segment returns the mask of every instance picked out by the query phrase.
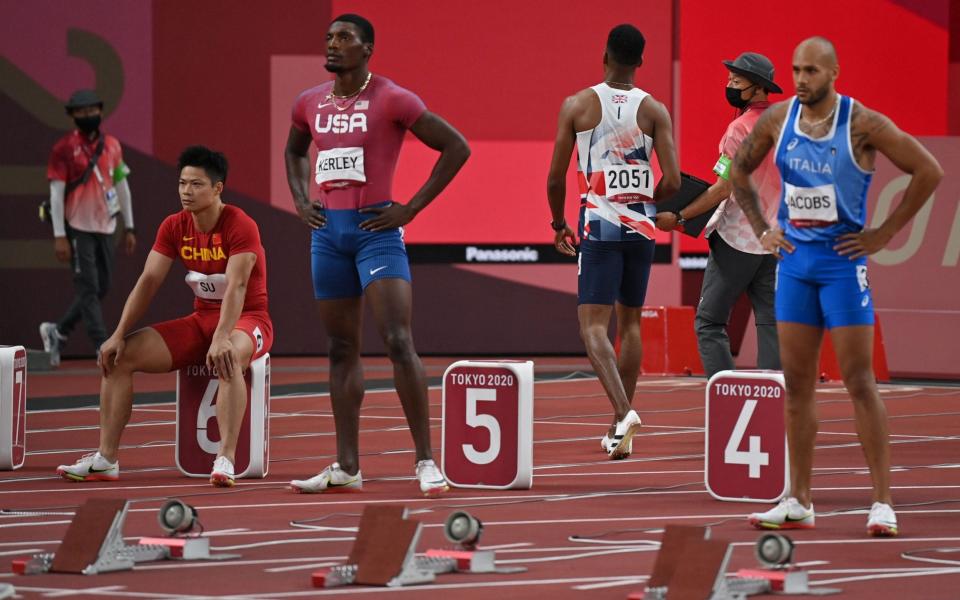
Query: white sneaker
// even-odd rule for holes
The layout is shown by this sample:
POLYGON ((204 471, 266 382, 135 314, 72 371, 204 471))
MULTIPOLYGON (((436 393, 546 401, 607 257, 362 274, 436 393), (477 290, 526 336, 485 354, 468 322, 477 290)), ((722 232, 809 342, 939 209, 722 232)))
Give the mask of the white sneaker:
POLYGON ((66 341, 66 337, 58 331, 56 323, 50 322, 44 322, 39 325, 39 330, 43 345, 44 351, 50 354, 50 364, 54 367, 59 366, 61 361, 60 352, 61 345, 66 341))
POLYGON ((640 418, 635 410, 630 410, 623 419, 617 422, 614 437, 608 444, 608 454, 611 460, 617 460, 627 458, 630 454, 632 450, 632 438, 642 423, 640 418))
POLYGON ((235 483, 235 479, 234 466, 232 462, 224 456, 218 456, 215 460, 209 482, 216 487, 233 487, 235 483))
POLYGON ((867 528, 868 535, 875 537, 896 537, 898 534, 898 529, 896 516, 891 506, 885 503, 875 502, 872 506, 868 517, 867 528))
POLYGON ((749 514, 748 520, 751 525, 758 529, 814 529, 815 515, 812 503, 809 508, 803 507, 795 497, 789 497, 782 500, 772 509, 766 512, 749 514))
POLYGON ((416 477, 419 483, 421 492, 427 496, 433 496, 438 495, 449 490, 448 484, 440 470, 432 459, 428 459, 419 461, 416 466, 416 477))
POLYGON ((354 475, 350 475, 341 469, 339 463, 335 462, 314 477, 306 480, 291 480, 290 485, 293 490, 299 493, 314 493, 346 491, 356 491, 362 489, 362 476, 360 470, 354 475))
POLYGON ((74 465, 60 465, 57 469, 57 474, 64 478, 74 482, 89 481, 119 481, 119 462, 110 463, 98 452, 83 455, 74 465))
MULTIPOLYGON (((609 454, 610 450, 610 445, 613 441, 608 434, 604 434, 603 438, 601 440, 601 448, 605 453, 609 454)), ((622 457, 624 458, 628 457, 632 452, 632 437, 624 446, 622 451, 626 455, 622 457)))

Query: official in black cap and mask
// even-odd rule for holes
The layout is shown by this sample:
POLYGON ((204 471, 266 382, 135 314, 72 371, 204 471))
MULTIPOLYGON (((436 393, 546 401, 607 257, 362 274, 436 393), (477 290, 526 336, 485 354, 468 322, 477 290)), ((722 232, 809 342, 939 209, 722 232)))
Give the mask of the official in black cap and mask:
POLYGON ((132 254, 136 245, 130 190, 127 179, 129 169, 123 160, 121 145, 117 139, 100 131, 104 103, 93 90, 78 90, 72 94, 65 106, 66 111, 77 127, 61 138, 54 146, 48 163, 47 174, 50 184, 49 219, 53 227, 55 255, 62 262, 70 262, 76 296, 59 322, 45 322, 40 325, 40 334, 53 366, 60 363, 60 351, 74 327, 82 320, 95 349, 107 338, 100 302, 110 288, 114 256, 114 236, 118 214, 122 213, 124 225, 123 245, 127 254, 132 254))
MULTIPOLYGON (((746 51, 733 61, 723 61, 729 73, 725 94, 728 103, 737 109, 736 117, 729 125, 719 145, 720 156, 713 170, 718 177, 715 183, 681 211, 658 213, 657 228, 669 231, 716 206, 716 211, 705 228, 710 250, 695 321, 699 352, 708 377, 719 371, 735 368, 726 327, 733 308, 740 295, 746 292, 753 306, 758 342, 757 367, 765 369, 780 369, 780 363, 774 306, 776 258, 764 250, 736 201, 729 178, 732 159, 740 145, 753 128, 760 116, 769 106, 768 93, 783 93, 774 80, 774 68, 770 60, 761 54, 746 51)), ((775 220, 780 196, 780 179, 771 154, 754 174, 764 214, 770 223, 775 220)))

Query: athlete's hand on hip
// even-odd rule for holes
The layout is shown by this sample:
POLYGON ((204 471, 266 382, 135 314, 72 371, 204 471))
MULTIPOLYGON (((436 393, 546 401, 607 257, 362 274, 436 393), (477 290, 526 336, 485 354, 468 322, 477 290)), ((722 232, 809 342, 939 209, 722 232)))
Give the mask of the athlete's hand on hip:
POLYGON ((359 209, 359 213, 371 213, 376 215, 360 223, 359 227, 364 230, 374 232, 397 228, 407 224, 415 217, 416 211, 408 206, 401 203, 392 202, 388 205, 384 206, 367 207, 359 209))
POLYGON ((118 337, 114 335, 103 342, 98 350, 97 363, 104 377, 106 377, 110 375, 114 366, 118 364, 123 352, 125 348, 125 340, 122 336, 118 337))
POLYGON ((576 238, 575 233, 571 230, 569 226, 565 226, 562 230, 556 231, 554 239, 555 248, 562 254, 570 256, 576 256, 576 248, 575 250, 576 238))
POLYGON ((864 256, 876 253, 887 245, 892 237, 879 229, 874 229, 866 228, 859 232, 842 234, 838 238, 838 242, 833 248, 841 255, 847 256, 852 260, 864 256))
POLYGON ((215 368, 223 379, 232 379, 235 372, 240 373, 240 368, 236 349, 228 336, 214 336, 208 351, 206 358, 206 364, 210 369, 215 368))
POLYGON ((318 229, 324 227, 326 223, 323 204, 318 200, 313 201, 302 205, 295 202, 297 211, 302 221, 313 229, 318 229))
POLYGON ((767 230, 760 236, 760 242, 764 249, 774 255, 778 259, 782 258, 781 249, 790 253, 794 252, 795 248, 784 236, 783 231, 779 228, 775 227, 767 230))
POLYGON ((655 224, 658 229, 667 232, 674 230, 677 225, 677 214, 673 212, 660 212, 656 214, 655 220, 655 224))

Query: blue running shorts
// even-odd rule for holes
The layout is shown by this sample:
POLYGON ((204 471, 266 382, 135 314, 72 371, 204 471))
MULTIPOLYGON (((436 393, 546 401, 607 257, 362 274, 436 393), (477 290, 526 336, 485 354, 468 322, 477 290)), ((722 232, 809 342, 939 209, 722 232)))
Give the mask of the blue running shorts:
POLYGON ((835 327, 861 325, 874 325, 874 306, 867 276, 867 256, 853 260, 838 254, 833 248, 835 241, 817 241, 805 242, 789 239, 796 249, 793 253, 782 252, 783 257, 778 266, 775 299, 776 321, 792 322, 830 329, 835 327))
POLYGON ((360 223, 376 215, 369 213, 361 213, 357 210, 334 210, 326 209, 325 214, 327 221, 324 227, 312 231, 311 256, 312 278, 315 298, 319 300, 359 297, 370 283, 380 279, 397 278, 411 282, 411 274, 401 228, 377 232, 368 232, 359 228, 360 223))
POLYGON ((616 300, 625 306, 638 307, 643 306, 655 248, 655 241, 645 239, 633 241, 594 241, 583 238, 580 245, 578 260, 578 304, 592 304, 613 305, 616 300))

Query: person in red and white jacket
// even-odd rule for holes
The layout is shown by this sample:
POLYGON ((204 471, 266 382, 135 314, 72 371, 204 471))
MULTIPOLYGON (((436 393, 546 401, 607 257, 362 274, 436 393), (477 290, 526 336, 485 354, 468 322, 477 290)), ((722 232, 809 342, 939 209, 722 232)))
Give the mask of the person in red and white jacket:
POLYGON ((60 364, 60 351, 75 326, 82 320, 94 347, 98 349, 107 337, 100 302, 110 288, 114 258, 114 235, 116 228, 117 214, 122 212, 125 230, 123 245, 127 254, 132 254, 136 244, 130 189, 127 178, 130 172, 123 160, 120 142, 114 137, 100 131, 104 104, 93 90, 80 90, 72 94, 65 107, 68 115, 75 121, 76 128, 58 140, 51 153, 46 173, 50 182, 50 215, 54 236, 54 249, 58 260, 71 263, 75 296, 65 314, 56 322, 43 322, 40 326, 40 335, 53 367, 60 364))

